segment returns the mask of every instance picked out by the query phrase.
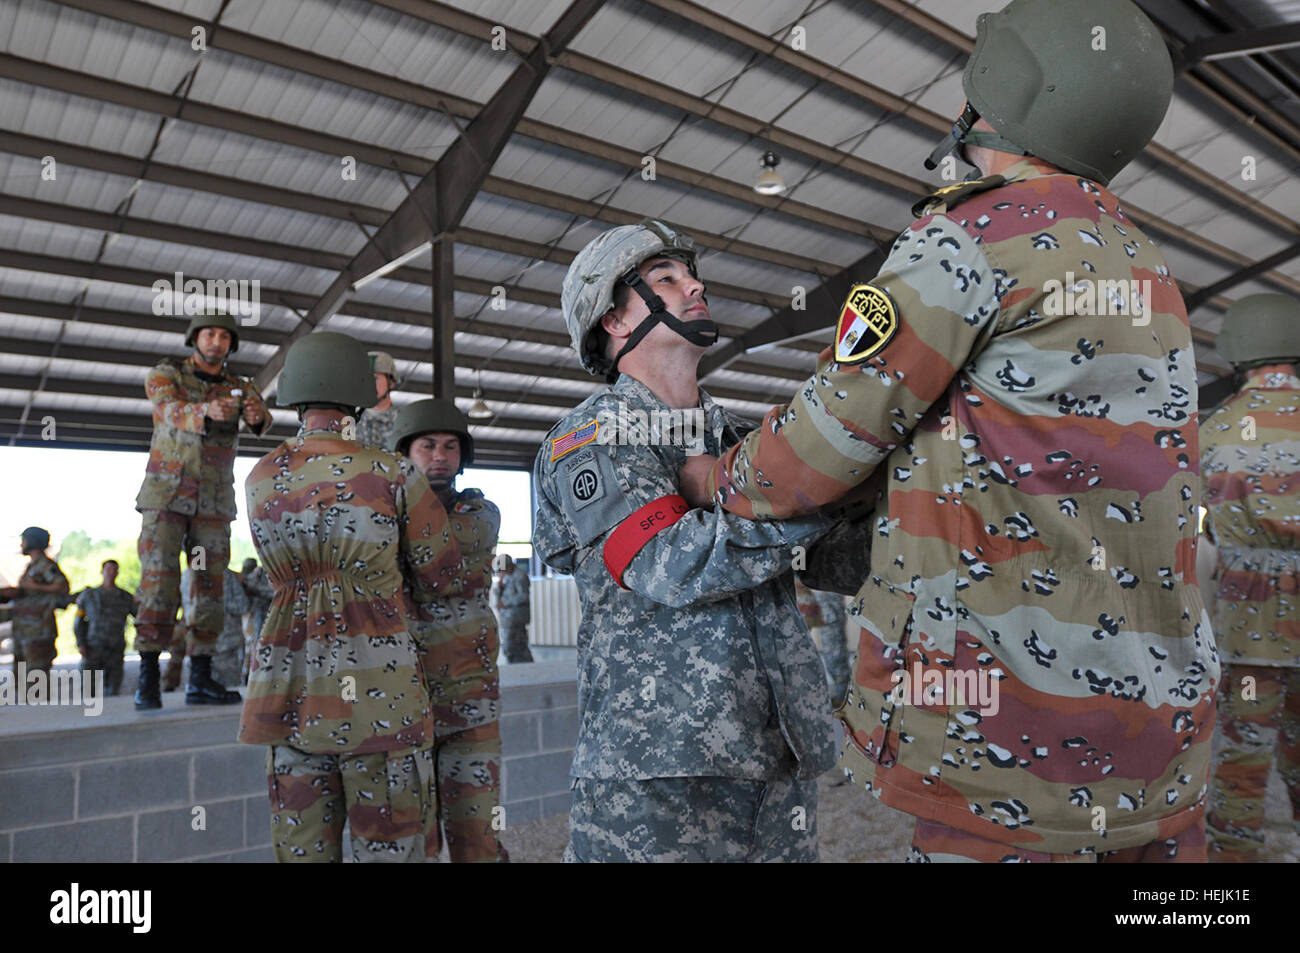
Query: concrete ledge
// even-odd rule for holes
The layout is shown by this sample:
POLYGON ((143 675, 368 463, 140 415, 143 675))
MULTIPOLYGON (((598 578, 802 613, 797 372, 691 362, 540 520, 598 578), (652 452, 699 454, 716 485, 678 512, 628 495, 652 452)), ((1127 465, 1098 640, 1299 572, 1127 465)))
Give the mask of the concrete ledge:
MULTIPOLYGON (((266 748, 236 743, 240 706, 185 706, 183 693, 168 693, 161 713, 135 713, 130 694, 105 699, 102 714, 88 718, 79 707, 13 706, 0 711, 0 861, 29 862, 268 862, 272 860, 265 769, 266 748)), ((573 659, 502 666, 502 798, 507 824, 516 825, 569 810, 569 773, 577 728, 577 694, 573 659)))

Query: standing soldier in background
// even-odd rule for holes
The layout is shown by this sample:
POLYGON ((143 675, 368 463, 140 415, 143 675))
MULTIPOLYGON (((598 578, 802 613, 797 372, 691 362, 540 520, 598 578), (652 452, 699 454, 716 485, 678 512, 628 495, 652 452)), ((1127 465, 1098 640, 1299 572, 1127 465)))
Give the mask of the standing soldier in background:
POLYGON ((191 671, 185 699, 188 704, 223 704, 240 702, 240 693, 227 690, 211 677, 211 656, 224 622, 223 580, 229 557, 230 522, 236 517, 233 470, 240 423, 259 436, 271 426, 272 418, 253 382, 234 376, 226 370, 226 358, 239 348, 238 324, 231 315, 213 314, 192 317, 184 343, 195 350, 184 362, 165 358, 150 371, 144 388, 153 406, 154 427, 146 474, 135 504, 143 516, 138 548, 141 566, 136 644, 142 658, 134 707, 144 710, 161 708, 159 653, 172 645, 179 601, 179 556, 183 550, 193 574, 195 613, 186 622, 191 671))
POLYGON ((426 846, 427 857, 439 856, 444 836, 452 863, 507 861, 509 856, 497 837, 501 763, 499 723, 498 634, 494 616, 488 601, 492 559, 501 521, 499 509, 477 489, 455 490, 454 480, 474 456, 468 421, 451 400, 424 399, 405 406, 395 419, 392 449, 408 458, 426 477, 448 515, 452 534, 460 548, 464 591, 412 607, 410 626, 419 648, 422 668, 433 708, 436 743, 434 751, 439 816, 426 846))
POLYGON ((814 512, 883 470, 869 571, 850 612, 863 630, 853 688, 841 713, 849 728, 841 765, 886 804, 917 816, 912 860, 1205 860, 1204 810, 1219 663, 1194 572, 1199 493, 1196 371, 1187 311, 1162 255, 1104 186, 1150 141, 1170 103, 1174 73, 1161 33, 1130 0, 1015 0, 999 13, 980 15, 976 45, 962 79, 968 102, 950 136, 931 155, 932 166, 955 146, 985 177, 942 189, 916 206, 917 220, 900 236, 875 279, 850 289, 831 348, 796 394, 716 464, 692 459, 682 474, 684 495, 757 520, 814 512), (1092 288, 1096 307, 1076 295, 1092 288))
POLYGON ((1300 834, 1300 602, 1300 426, 1300 302, 1283 294, 1256 294, 1238 300, 1228 310, 1216 342, 1218 352, 1235 366, 1236 392, 1206 418, 1200 432, 1206 527, 1218 547, 1215 636, 1225 664, 1207 828, 1211 861, 1255 861, 1264 840, 1262 828, 1269 775, 1274 759, 1288 791, 1295 830, 1300 834))
POLYGON ((243 627, 243 616, 249 609, 250 601, 237 574, 227 567, 223 583, 224 625, 216 641, 212 658, 212 675, 215 680, 226 685, 238 684, 243 681, 245 645, 243 627))
POLYGON ((82 658, 82 670, 87 671, 103 670, 107 695, 118 695, 123 677, 125 642, 125 629, 128 615, 134 615, 136 611, 135 599, 132 593, 115 585, 120 566, 115 559, 107 559, 101 565, 102 585, 81 591, 76 600, 77 611, 74 623, 74 633, 82 658))
POLYGON ((15 673, 19 662, 25 661, 29 672, 39 670, 48 674, 56 655, 57 625, 53 610, 66 606, 69 584, 59 565, 45 553, 50 544, 50 534, 40 527, 29 527, 20 534, 22 554, 29 557, 29 562, 16 587, 12 610, 12 627, 15 673))
POLYGON ((353 859, 359 861, 421 861, 437 807, 431 748, 434 742, 433 719, 416 645, 407 628, 404 590, 419 604, 460 591, 460 553, 442 507, 422 473, 392 452, 362 446, 342 436, 359 409, 375 401, 367 358, 361 344, 343 333, 313 332, 291 345, 278 386, 279 404, 298 408, 300 432, 260 459, 246 480, 248 513, 253 542, 274 586, 274 598, 257 643, 239 730, 240 742, 267 745, 272 844, 277 861, 340 861, 344 822, 350 826, 353 859))
POLYGON ((248 599, 249 608, 244 618, 244 649, 241 680, 246 683, 248 679, 253 647, 265 619, 273 593, 264 569, 258 565, 256 560, 250 557, 243 561, 240 580, 248 599))
POLYGON ((506 631, 505 650, 507 662, 513 664, 534 662, 533 657, 529 648, 528 629, 530 622, 530 580, 526 563, 523 568, 508 555, 503 555, 501 575, 502 580, 499 601, 502 628, 506 631))
POLYGON ((833 709, 839 707, 847 694, 851 675, 845 635, 845 597, 837 593, 811 589, 796 577, 796 598, 800 612, 809 631, 817 640, 827 676, 833 709))
POLYGON ((366 409, 356 423, 356 439, 360 444, 387 450, 391 445, 391 437, 398 411, 392 404, 391 393, 400 386, 395 360, 385 351, 370 351, 368 355, 377 398, 375 405, 366 409))

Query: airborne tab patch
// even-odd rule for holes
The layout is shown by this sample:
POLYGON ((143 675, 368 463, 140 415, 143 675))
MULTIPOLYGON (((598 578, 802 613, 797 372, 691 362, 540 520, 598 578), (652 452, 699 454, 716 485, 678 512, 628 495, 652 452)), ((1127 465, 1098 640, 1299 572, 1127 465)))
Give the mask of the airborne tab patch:
POLYGON ((596 439, 600 422, 593 420, 586 425, 554 439, 552 443, 552 449, 551 462, 554 462, 569 452, 592 442, 596 439))
POLYGON ((898 328, 898 316, 893 300, 887 292, 869 284, 860 284, 851 287, 837 324, 834 357, 838 364, 854 364, 863 362, 878 352, 892 339, 898 328))

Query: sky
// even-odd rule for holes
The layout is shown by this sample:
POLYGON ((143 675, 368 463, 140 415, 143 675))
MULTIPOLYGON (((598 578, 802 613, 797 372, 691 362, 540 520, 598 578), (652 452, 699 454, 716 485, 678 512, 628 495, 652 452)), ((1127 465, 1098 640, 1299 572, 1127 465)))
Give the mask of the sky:
MULTIPOLYGON (((56 552, 63 536, 81 528, 94 540, 139 537, 140 516, 133 506, 147 463, 148 452, 137 452, 0 446, 0 514, 0 547, 11 546, 17 551, 19 532, 32 524, 48 529, 52 537, 51 553, 56 552)), ((531 536, 530 474, 520 471, 470 469, 458 478, 457 488, 478 487, 502 511, 501 541, 528 541, 531 536)), ((239 456, 234 469, 239 516, 232 526, 232 535, 251 540, 244 512, 243 483, 257 459, 239 456)), ((514 546, 505 551, 518 552, 514 546)))

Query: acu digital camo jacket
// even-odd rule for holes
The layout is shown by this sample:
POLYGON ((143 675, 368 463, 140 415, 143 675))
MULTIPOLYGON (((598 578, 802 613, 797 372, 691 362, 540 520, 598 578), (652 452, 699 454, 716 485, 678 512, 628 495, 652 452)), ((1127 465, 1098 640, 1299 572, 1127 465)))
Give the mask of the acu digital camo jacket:
POLYGON ((169 358, 156 365, 146 378, 145 391, 153 405, 153 431, 145 478, 136 500, 136 510, 167 510, 188 515, 218 515, 233 520, 236 515, 233 468, 242 416, 222 423, 205 417, 203 403, 232 395, 233 390, 242 390, 241 400, 256 402, 263 410, 262 424, 251 430, 260 436, 273 424, 270 413, 253 381, 225 372, 211 376, 198 370, 193 354, 182 362, 169 358))
POLYGON ((1217 546, 1215 632, 1219 650, 1225 660, 1236 664, 1300 667, 1300 535, 1300 382, 1292 365, 1272 365, 1250 370, 1241 389, 1207 417, 1200 430, 1204 501, 1217 546))
MULTIPOLYGON (((613 386, 597 392, 562 419, 542 446, 533 469, 538 503, 533 545, 546 564, 575 576, 582 613, 578 636, 579 731, 572 771, 573 777, 622 780, 701 776, 761 780, 788 769, 793 756, 801 777, 814 778, 834 764, 830 705, 818 652, 795 607, 791 570, 796 545, 811 546, 831 525, 821 516, 776 523, 754 523, 725 513, 690 509, 678 493, 677 471, 686 461, 684 433, 666 432, 656 445, 646 445, 650 436, 614 426, 620 414, 669 410, 643 383, 623 374, 613 386)), ((737 441, 750 425, 720 408, 701 390, 703 449, 716 454, 737 441)))
POLYGON ((238 739, 251 744, 287 745, 308 753, 399 753, 433 745, 432 715, 414 643, 407 626, 404 587, 418 603, 459 591, 459 550, 450 532, 445 511, 423 475, 402 456, 344 440, 340 418, 310 410, 298 435, 259 459, 246 482, 249 523, 254 543, 275 593, 256 645, 238 739))
POLYGON ((489 600, 493 557, 501 521, 500 510, 477 489, 456 491, 448 511, 449 526, 461 552, 461 569, 465 587, 458 595, 438 597, 421 605, 414 605, 409 627, 416 638, 434 714, 435 734, 441 736, 495 721, 499 718, 499 678, 497 660, 499 645, 496 621, 489 600))
POLYGON ((949 187, 917 206, 918 220, 899 236, 876 279, 850 294, 835 343, 797 394, 720 461, 709 482, 729 511, 759 518, 796 516, 842 496, 877 470, 884 471, 870 553, 861 553, 862 586, 849 612, 863 628, 853 689, 840 712, 850 731, 841 765, 892 807, 1008 845, 1050 853, 1099 852, 1150 843, 1203 821, 1219 664, 1195 575, 1198 477, 1196 372, 1186 308, 1162 256, 1108 190, 1030 158, 984 181, 949 187), (851 305, 878 304, 875 353, 853 354, 851 305), (1141 290, 1137 308, 1118 302, 1132 278, 1141 290))

